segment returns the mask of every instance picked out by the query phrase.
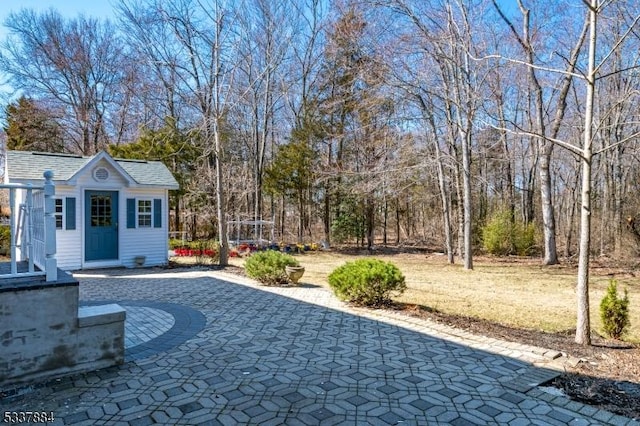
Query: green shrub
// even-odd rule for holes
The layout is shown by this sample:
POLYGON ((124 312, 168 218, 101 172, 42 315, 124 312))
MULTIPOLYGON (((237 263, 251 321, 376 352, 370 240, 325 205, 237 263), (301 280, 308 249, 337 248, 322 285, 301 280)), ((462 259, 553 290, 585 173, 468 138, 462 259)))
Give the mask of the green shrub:
POLYGON ((535 250, 535 226, 531 223, 527 224, 512 221, 510 210, 503 210, 494 214, 488 222, 482 229, 483 242, 484 248, 488 253, 496 255, 506 255, 515 254, 524 256, 533 254, 535 250))
POLYGON ((534 254, 536 250, 535 227, 533 223, 525 224, 521 222, 515 223, 514 244, 517 254, 521 256, 529 256, 534 254))
POLYGON ((170 240, 169 238, 169 248, 172 250, 177 248, 181 248, 184 246, 183 241, 182 239, 171 238, 170 240))
POLYGON ((285 272, 285 266, 299 266, 299 262, 292 256, 278 251, 270 250, 253 253, 245 260, 245 270, 248 276, 255 279, 261 283, 267 285, 280 285, 288 282, 288 278, 285 272))
POLYGON ((626 331, 630 324, 629 313, 629 304, 628 293, 625 287, 624 297, 619 299, 617 292, 617 280, 611 279, 608 286, 607 291, 600 304, 600 314, 604 330, 607 336, 616 339, 620 339, 626 331))
POLYGON ((363 234, 363 228, 358 216, 350 212, 348 213, 343 213, 334 219, 331 225, 331 232, 333 239, 336 243, 341 244, 353 239, 360 238, 363 234))
POLYGON ((9 225, 0 225, 0 255, 5 255, 9 254, 11 243, 11 233, 9 225))
POLYGON ((208 263, 214 264, 219 262, 219 245, 218 241, 214 240, 197 240, 189 243, 189 247, 195 251, 196 263, 200 265, 208 263))
POLYGON ((482 229, 483 242, 485 250, 490 254, 501 255, 505 255, 509 254, 514 250, 512 234, 512 224, 509 211, 504 211, 494 215, 482 229))
POLYGON ((6 246, 6 247, 10 246, 11 240, 11 235, 10 226, 8 225, 0 225, 0 246, 6 246))
POLYGON ((361 259, 356 261, 347 263, 335 269, 328 277, 329 284, 339 298, 357 305, 368 306, 379 306, 387 304, 391 301, 390 297, 392 292, 402 293, 406 288, 405 278, 399 269, 394 264, 375 259, 361 259))

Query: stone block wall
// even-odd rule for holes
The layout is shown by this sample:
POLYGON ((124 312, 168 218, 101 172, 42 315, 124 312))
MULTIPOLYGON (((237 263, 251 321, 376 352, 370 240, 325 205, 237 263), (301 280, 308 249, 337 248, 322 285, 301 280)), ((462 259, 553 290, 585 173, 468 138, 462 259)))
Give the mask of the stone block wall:
POLYGON ((56 377, 75 372, 95 370, 124 362, 124 331, 125 311, 118 305, 95 306, 88 308, 78 308, 78 281, 59 269, 57 282, 43 282, 40 277, 0 280, 0 389, 31 381, 56 377))

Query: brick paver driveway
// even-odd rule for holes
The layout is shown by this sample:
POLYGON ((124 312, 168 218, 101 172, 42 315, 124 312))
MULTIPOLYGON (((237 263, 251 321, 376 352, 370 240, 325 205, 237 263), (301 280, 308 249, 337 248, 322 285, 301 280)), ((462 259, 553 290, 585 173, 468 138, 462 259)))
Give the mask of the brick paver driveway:
POLYGON ((167 271, 157 270, 134 271, 90 272, 77 273, 83 302, 117 301, 129 310, 127 329, 127 363, 118 367, 76 376, 21 390, 0 401, 1 410, 53 410, 57 424, 115 425, 180 424, 225 424, 287 425, 340 424, 363 425, 500 424, 523 425, 629 423, 633 421, 540 391, 536 385, 556 374, 531 362, 546 360, 540 352, 462 333, 454 337, 447 328, 382 312, 350 309, 341 304, 326 289, 307 287, 266 289, 241 278, 217 272, 190 270, 167 271))

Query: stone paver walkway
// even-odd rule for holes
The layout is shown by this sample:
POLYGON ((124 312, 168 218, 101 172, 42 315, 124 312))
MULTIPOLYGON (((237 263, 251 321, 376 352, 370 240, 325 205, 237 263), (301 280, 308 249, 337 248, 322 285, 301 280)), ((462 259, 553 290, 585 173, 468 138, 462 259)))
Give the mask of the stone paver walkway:
POLYGON ((56 419, 52 424, 99 425, 219 425, 253 424, 258 425, 387 425, 475 424, 546 425, 630 424, 634 421, 544 392, 537 385, 555 376, 551 352, 473 335, 428 322, 390 313, 349 308, 338 302, 327 289, 310 287, 264 288, 240 277, 209 271, 122 271, 77 273, 83 303, 118 302, 128 310, 125 365, 70 377, 12 391, 0 401, 0 411, 52 411, 56 419))

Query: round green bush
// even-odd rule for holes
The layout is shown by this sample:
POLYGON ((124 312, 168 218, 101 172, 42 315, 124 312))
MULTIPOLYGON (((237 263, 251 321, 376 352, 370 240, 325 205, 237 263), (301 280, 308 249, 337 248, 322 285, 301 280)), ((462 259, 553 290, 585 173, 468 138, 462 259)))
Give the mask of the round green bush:
POLYGON ((328 280, 331 287, 339 299, 358 305, 375 307, 385 305, 391 302, 392 291, 400 294, 406 290, 405 278, 401 272, 394 264, 376 259, 362 259, 347 263, 337 268, 329 275, 328 280))
POLYGON ((245 270, 248 276, 256 280, 265 285, 280 285, 288 282, 288 278, 285 271, 285 266, 299 266, 299 262, 292 256, 278 251, 270 250, 253 253, 245 260, 245 270))

